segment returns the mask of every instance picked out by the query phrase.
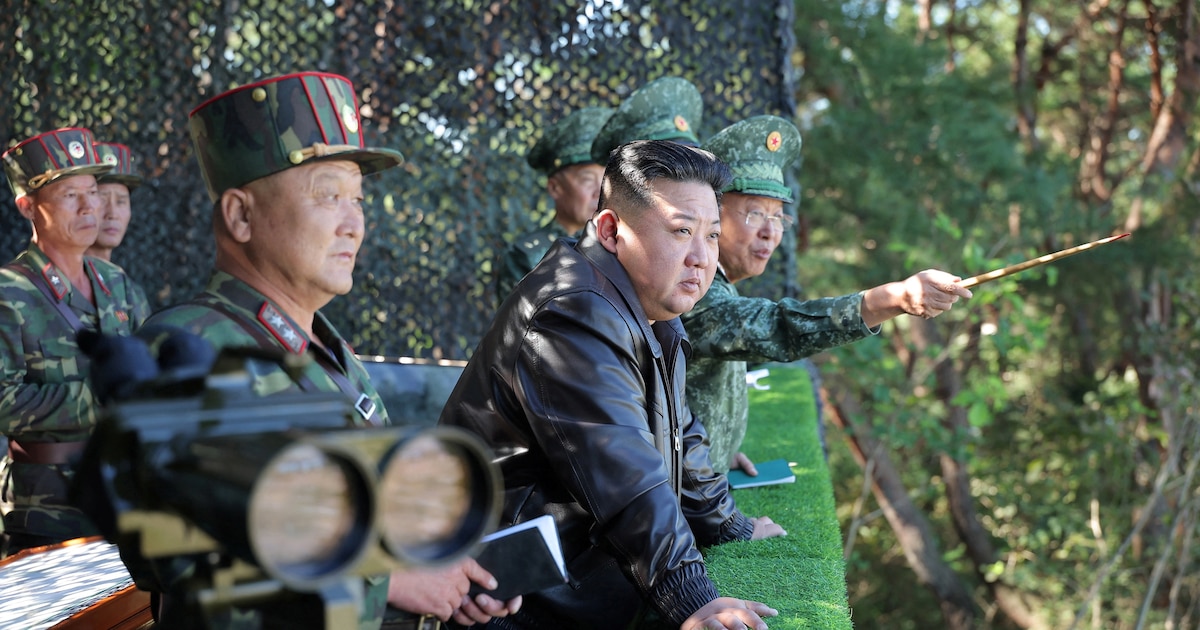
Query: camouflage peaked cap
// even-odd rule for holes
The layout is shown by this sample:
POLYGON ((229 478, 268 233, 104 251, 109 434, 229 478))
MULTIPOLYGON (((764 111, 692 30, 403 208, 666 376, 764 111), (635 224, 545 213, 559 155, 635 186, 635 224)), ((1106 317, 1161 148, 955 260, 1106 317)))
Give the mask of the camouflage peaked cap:
POLYGON ((613 114, 613 109, 601 107, 580 109, 558 120, 548 129, 530 151, 527 157, 528 164, 534 169, 547 175, 567 166, 584 163, 594 163, 591 152, 592 143, 597 133, 613 114))
POLYGON ((723 191, 775 198, 790 203, 794 201, 791 189, 785 184, 783 169, 798 157, 801 147, 801 136, 793 123, 775 116, 763 115, 750 118, 729 126, 705 142, 703 148, 713 153, 730 166, 734 176, 733 183, 723 191))
POLYGON ((118 143, 96 142, 94 146, 100 161, 113 167, 112 171, 97 178, 99 183, 115 183, 122 184, 131 189, 143 184, 143 179, 133 168, 134 158, 128 146, 118 143))
POLYGON ((606 165, 610 152, 622 144, 636 140, 669 140, 693 146, 699 146, 699 140, 695 130, 700 124, 703 111, 703 101, 697 88, 687 80, 677 77, 664 77, 642 86, 627 97, 597 134, 591 149, 593 162, 606 165))
POLYGON ((3 153, 4 170, 15 197, 21 197, 61 178, 76 175, 98 175, 110 171, 113 166, 101 162, 95 151, 92 133, 88 129, 72 127, 59 129, 37 135, 18 144, 3 153))
POLYGON ((347 160, 357 162, 365 176, 397 165, 404 159, 400 153, 390 149, 365 147, 354 90, 349 80, 339 75, 316 72, 303 72, 271 78, 231 90, 209 99, 190 113, 190 134, 211 199, 215 202, 224 191, 299 165, 320 160, 347 160))

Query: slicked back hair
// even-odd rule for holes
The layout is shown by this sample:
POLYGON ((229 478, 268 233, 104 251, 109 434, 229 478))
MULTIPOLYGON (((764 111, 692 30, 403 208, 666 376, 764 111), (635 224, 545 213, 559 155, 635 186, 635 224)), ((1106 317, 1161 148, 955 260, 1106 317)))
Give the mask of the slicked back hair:
POLYGON ((719 207, 722 197, 722 190, 732 183, 732 172, 726 164, 710 152, 671 141, 659 140, 640 140, 621 145, 611 152, 605 171, 597 211, 610 207, 620 214, 630 209, 634 215, 639 215, 653 204, 651 184, 656 178, 679 182, 694 182, 706 184, 712 188, 719 207))

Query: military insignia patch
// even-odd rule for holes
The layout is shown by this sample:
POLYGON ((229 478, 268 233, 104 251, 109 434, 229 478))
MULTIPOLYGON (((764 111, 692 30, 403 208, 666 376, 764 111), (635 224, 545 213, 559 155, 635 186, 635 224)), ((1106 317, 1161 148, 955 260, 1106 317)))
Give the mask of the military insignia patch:
POLYGON ((369 421, 374 413, 376 406, 374 402, 365 394, 360 394, 354 406, 355 408, 363 418, 365 420, 369 421))
POLYGON ((72 158, 77 159, 84 157, 85 153, 85 149, 81 142, 77 141, 71 141, 68 145, 68 152, 72 158))
POLYGON ((303 352, 307 346, 307 339, 287 321, 283 315, 268 302, 264 302, 258 313, 258 319, 290 352, 298 354, 303 352))
POLYGON ((107 286, 101 274, 97 270, 91 260, 87 261, 92 273, 92 276, 105 294, 106 295, 111 297, 111 292, 107 286))
POLYGON ((117 320, 123 323, 127 323, 129 320, 128 314, 123 310, 116 310, 114 314, 117 320))
POLYGON ((681 115, 676 115, 674 118, 674 124, 677 130, 684 132, 688 131, 689 127, 688 121, 681 115))
POLYGON ((108 154, 104 156, 103 161, 105 164, 114 165, 114 166, 118 164, 118 159, 115 154, 108 154))
POLYGON ((42 270, 43 277, 44 277, 57 299, 61 300, 68 292, 68 288, 66 282, 62 279, 57 270, 52 263, 47 263, 42 270))
POLYGON ((778 151, 782 144, 782 135, 777 131, 772 131, 767 137, 766 142, 766 146, 769 151, 774 152, 778 151))
POLYGON ((354 134, 359 132, 359 122, 355 110, 348 104, 343 104, 341 108, 341 118, 348 132, 354 134))

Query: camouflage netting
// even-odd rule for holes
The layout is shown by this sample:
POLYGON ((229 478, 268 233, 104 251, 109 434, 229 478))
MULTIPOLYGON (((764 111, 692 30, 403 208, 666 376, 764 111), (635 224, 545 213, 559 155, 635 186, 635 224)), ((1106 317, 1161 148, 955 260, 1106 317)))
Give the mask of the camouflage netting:
MULTIPOLYGON (((0 141, 5 147, 41 131, 74 124, 91 128, 99 140, 126 142, 140 158, 147 184, 133 193, 134 218, 124 245, 113 256, 149 292, 154 307, 181 300, 201 290, 211 264, 210 207, 187 134, 187 114, 204 100, 227 89, 273 75, 311 69, 345 74, 357 88, 369 145, 389 146, 405 153, 406 166, 367 180, 369 236, 361 254, 355 291, 332 302, 325 311, 362 353, 465 359, 487 326, 494 304, 491 266, 502 243, 547 221, 551 213, 542 180, 523 161, 541 126, 578 107, 616 104, 633 89, 660 76, 676 75, 691 79, 702 91, 706 109, 700 129, 702 140, 732 121, 763 112, 792 117, 792 2, 755 0, 692 2, 590 0, 586 2, 435 0, 360 2, 355 0, 95 1, 14 0, 0 14, 0 141)), ((0 193, 0 259, 11 260, 27 243, 29 232, 5 185, 0 193)), ((786 242, 767 273, 748 292, 795 293, 795 247, 786 242)))

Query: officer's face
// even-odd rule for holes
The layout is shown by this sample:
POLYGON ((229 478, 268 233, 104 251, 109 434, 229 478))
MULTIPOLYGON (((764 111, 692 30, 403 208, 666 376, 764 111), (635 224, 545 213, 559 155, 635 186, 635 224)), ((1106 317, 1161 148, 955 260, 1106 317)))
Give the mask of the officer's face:
POLYGON ((98 248, 111 249, 116 248, 122 241, 131 217, 130 192, 126 185, 118 183, 101 183, 98 188, 101 202, 99 213, 99 230, 94 246, 98 248))
POLYGON ((722 233, 720 239, 720 263, 728 279, 733 282, 762 274, 772 254, 782 239, 781 220, 752 220, 747 225, 747 217, 760 218, 752 213, 758 213, 763 217, 780 217, 783 213, 783 201, 771 198, 730 192, 723 195, 722 221, 722 233))
POLYGON ((601 183, 605 168, 596 164, 579 164, 566 167, 551 175, 547 184, 548 192, 555 201, 556 219, 572 232, 582 228, 596 211, 599 199, 601 183))
POLYGON ((96 180, 93 175, 76 175, 63 178, 44 186, 31 195, 27 195, 19 205, 21 213, 33 222, 35 241, 44 249, 82 253, 95 242, 98 231, 98 221, 97 212, 100 202, 96 180))
POLYGON ((324 306, 335 295, 347 293, 353 286, 352 274, 365 229, 361 170, 357 164, 349 161, 325 161, 291 168, 253 182, 246 187, 254 198, 250 216, 250 239, 246 246, 247 256, 260 274, 278 291, 294 301, 314 310, 324 306))
POLYGON ((602 241, 608 250, 614 252, 629 276, 639 299, 650 321, 668 320, 690 310, 706 293, 715 275, 721 222, 716 196, 708 184, 697 182, 677 182, 660 179, 652 182, 655 204, 638 215, 630 212, 623 218, 617 210, 615 218, 605 217, 604 224, 615 222, 615 232, 610 239, 604 226, 598 224, 602 241))

